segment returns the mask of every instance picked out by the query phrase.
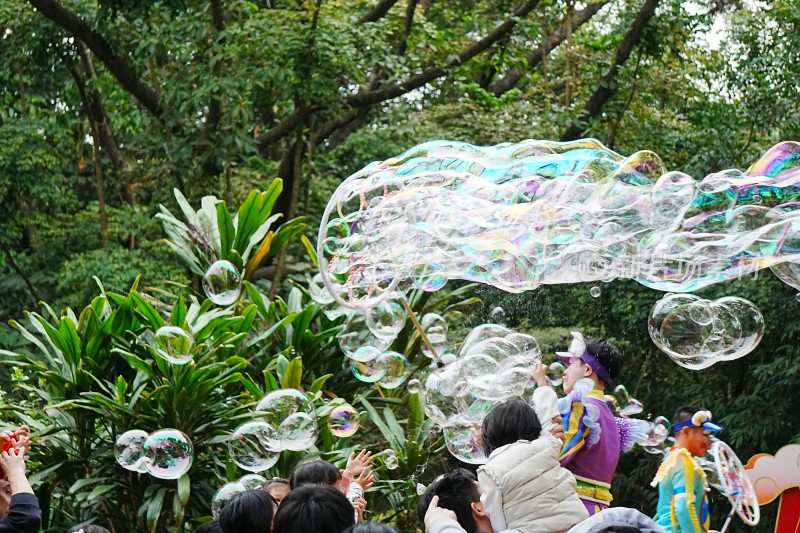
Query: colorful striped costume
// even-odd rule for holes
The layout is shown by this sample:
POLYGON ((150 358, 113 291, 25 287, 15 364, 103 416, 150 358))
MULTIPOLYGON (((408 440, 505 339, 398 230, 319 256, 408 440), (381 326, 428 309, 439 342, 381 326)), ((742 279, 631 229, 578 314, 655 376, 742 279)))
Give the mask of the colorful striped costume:
POLYGON ((559 410, 562 415, 566 439, 559 460, 562 466, 571 471, 575 477, 578 485, 577 491, 590 515, 607 508, 612 500, 611 489, 611 482, 619 460, 620 453, 630 451, 637 440, 643 437, 638 421, 615 417, 605 402, 603 391, 592 389, 593 383, 589 379, 577 382, 571 393, 559 400, 559 410))
POLYGON ((664 458, 651 485, 659 487, 659 497, 655 521, 669 533, 704 533, 710 530, 707 493, 708 488, 705 473, 686 449, 672 447, 664 458))

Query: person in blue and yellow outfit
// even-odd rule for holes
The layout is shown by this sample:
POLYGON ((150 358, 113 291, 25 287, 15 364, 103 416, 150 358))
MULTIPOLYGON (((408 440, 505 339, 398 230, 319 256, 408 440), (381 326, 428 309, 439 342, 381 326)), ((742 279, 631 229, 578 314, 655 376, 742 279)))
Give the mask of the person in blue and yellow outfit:
POLYGON ((659 497, 655 521, 669 533, 703 533, 709 531, 708 486, 704 471, 694 458, 705 455, 711 446, 711 435, 723 429, 711 421, 711 412, 698 407, 687 406, 678 410, 673 419, 672 427, 675 434, 675 444, 665 456, 651 485, 659 488, 659 497))

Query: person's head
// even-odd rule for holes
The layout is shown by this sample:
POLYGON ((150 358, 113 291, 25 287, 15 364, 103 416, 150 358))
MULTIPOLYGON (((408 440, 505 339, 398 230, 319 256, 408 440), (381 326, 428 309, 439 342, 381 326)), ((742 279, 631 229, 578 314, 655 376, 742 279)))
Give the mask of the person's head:
POLYGON ((496 448, 522 440, 534 441, 539 437, 542 429, 542 425, 533 408, 522 400, 511 400, 499 404, 487 415, 482 424, 481 435, 484 453, 488 457, 496 448))
POLYGON ((354 507, 340 491, 329 485, 318 485, 308 484, 292 489, 282 502, 275 516, 272 533, 340 533, 355 523, 354 507))
POLYGON ((271 499, 273 499, 276 505, 280 505, 281 502, 290 491, 290 485, 289 480, 275 477, 267 481, 261 485, 261 489, 270 495, 271 499))
POLYGON ((108 529, 104 527, 95 525, 87 525, 79 529, 77 533, 111 533, 108 529))
POLYGON ((218 518, 220 528, 223 533, 238 533, 242 532, 255 533, 269 533, 273 517, 273 504, 266 492, 258 489, 245 491, 237 494, 222 508, 218 518))
POLYGON ((4 517, 8 514, 12 492, 10 483, 8 482, 2 474, 2 469, 0 469, 0 518, 4 517))
POLYGON ((623 355, 620 349, 612 343, 604 339, 596 338, 585 340, 580 333, 572 332, 573 340, 567 352, 558 352, 558 359, 567 366, 563 378, 563 387, 566 393, 571 392, 576 382, 585 378, 591 379, 595 384, 595 388, 604 389, 614 381, 621 372, 623 364, 623 355))
POLYGON ((222 529, 220 528, 218 520, 215 519, 210 521, 203 524, 193 531, 195 533, 222 533, 222 529))
POLYGON ((341 533, 397 533, 396 529, 386 524, 373 522, 364 522, 347 528, 341 533))
POLYGON ((336 466, 329 462, 322 460, 314 460, 297 465, 292 472, 289 479, 289 484, 291 491, 306 484, 320 484, 333 486, 337 486, 342 477, 336 466))
POLYGON ((675 434, 676 447, 685 449, 694 456, 702 456, 706 454, 711 445, 711 435, 723 428, 711 422, 711 413, 703 408, 695 406, 684 406, 677 410, 672 421, 672 427, 675 434))
POLYGON ((474 474, 462 468, 458 468, 439 478, 428 487, 418 502, 418 520, 424 531, 424 519, 434 495, 439 497, 439 507, 449 509, 455 513, 457 521, 467 533, 477 533, 481 531, 491 531, 491 524, 480 501, 481 490, 474 474))

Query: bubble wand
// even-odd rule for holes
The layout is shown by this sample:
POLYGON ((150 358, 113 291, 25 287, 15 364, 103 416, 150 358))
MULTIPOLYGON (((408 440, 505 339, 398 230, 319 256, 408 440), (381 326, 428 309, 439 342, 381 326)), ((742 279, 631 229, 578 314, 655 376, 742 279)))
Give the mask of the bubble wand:
POLYGON ((430 352, 438 368, 443 368, 444 364, 439 357, 437 353, 434 349, 424 330, 410 306, 406 298, 402 297, 400 301, 406 312, 419 333, 424 343, 430 352))

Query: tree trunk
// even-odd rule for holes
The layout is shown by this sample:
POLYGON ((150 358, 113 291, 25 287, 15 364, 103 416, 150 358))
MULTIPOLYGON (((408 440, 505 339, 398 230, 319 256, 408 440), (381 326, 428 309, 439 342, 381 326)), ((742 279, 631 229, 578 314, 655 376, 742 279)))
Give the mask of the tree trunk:
POLYGON ((660 0, 645 0, 632 25, 626 34, 616 53, 615 58, 608 73, 602 77, 595 92, 593 93, 576 119, 561 137, 561 141, 569 141, 578 139, 583 135, 589 121, 598 117, 607 101, 617 92, 617 78, 620 67, 627 61, 634 47, 641 39, 644 29, 654 14, 660 0))

